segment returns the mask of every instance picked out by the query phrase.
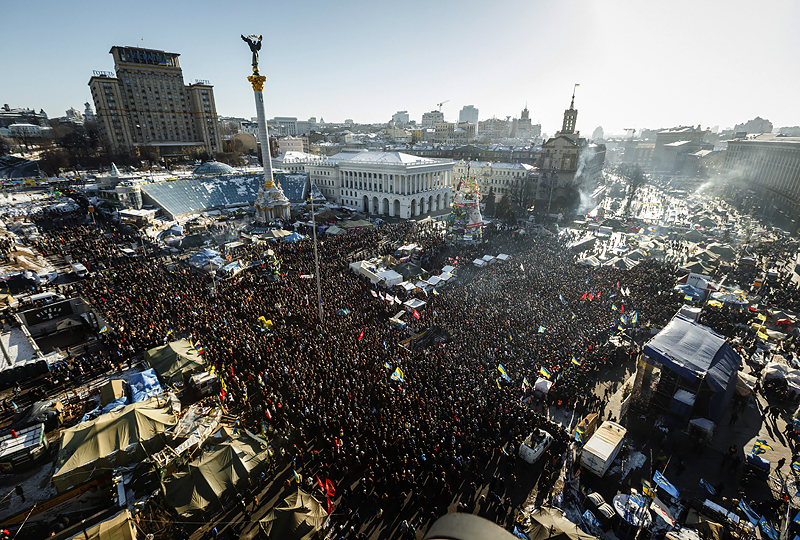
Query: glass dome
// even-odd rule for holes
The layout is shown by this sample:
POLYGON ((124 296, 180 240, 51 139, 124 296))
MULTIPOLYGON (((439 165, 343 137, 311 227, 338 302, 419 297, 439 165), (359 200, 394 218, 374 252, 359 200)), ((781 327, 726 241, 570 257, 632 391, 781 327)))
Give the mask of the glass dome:
POLYGON ((235 170, 230 166, 221 162, 211 161, 212 162, 207 162, 194 169, 193 174, 198 175, 229 174, 235 173, 235 170))

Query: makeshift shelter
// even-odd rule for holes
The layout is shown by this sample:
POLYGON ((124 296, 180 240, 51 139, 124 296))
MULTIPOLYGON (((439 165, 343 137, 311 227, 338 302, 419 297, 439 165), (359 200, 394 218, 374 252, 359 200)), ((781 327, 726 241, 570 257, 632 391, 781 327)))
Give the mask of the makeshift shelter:
POLYGON ((412 298, 403 303, 403 304, 408 312, 412 312, 415 310, 419 311, 421 309, 426 305, 425 301, 416 298, 412 298))
POLYGON ((679 284, 674 287, 674 290, 679 292, 686 296, 690 296, 694 300, 704 300, 706 296, 706 292, 699 288, 689 284, 679 284))
POLYGON ((635 380, 632 398, 634 403, 643 408, 655 408, 669 411, 673 417, 684 420, 692 416, 706 417, 719 424, 730 402, 736 387, 738 368, 742 360, 722 336, 680 314, 676 314, 666 327, 647 343, 640 358, 635 380))
POLYGON ((166 384, 172 384, 178 382, 183 382, 192 374, 205 369, 206 363, 194 348, 188 339, 182 339, 145 351, 144 358, 146 363, 156 371, 161 378, 162 382, 166 384))
POLYGON ((101 522, 70 538, 70 540, 137 540, 136 529, 129 510, 126 508, 119 513, 107 520, 101 522))
POLYGON ((339 228, 338 226, 334 225, 325 230, 325 234, 328 236, 335 236, 347 234, 347 230, 345 229, 339 228))
POLYGON ((450 265, 446 265, 441 269, 442 273, 456 274, 455 273, 456 268, 450 265))
POLYGON ((563 511, 557 508, 545 507, 541 507, 536 509, 529 515, 531 523, 525 532, 531 540, 597 540, 596 537, 584 532, 574 523, 567 519, 563 511))
POLYGON ((129 379, 129 384, 131 388, 132 402, 139 402, 161 394, 163 390, 160 384, 155 370, 151 368, 140 373, 132 374, 129 379))
POLYGON ((225 507, 227 503, 234 500, 236 494, 250 476, 256 477, 265 467, 269 459, 268 450, 259 441, 247 436, 221 443, 213 452, 205 453, 189 464, 187 471, 178 473, 165 481, 167 499, 181 516, 187 516, 202 519, 225 507))
POLYGON ((283 504, 272 509, 265 518, 259 521, 260 528, 268 540, 311 540, 320 536, 328 517, 328 513, 316 498, 298 488, 296 492, 284 499, 283 504))
POLYGON ((111 469, 140 461, 149 455, 162 449, 165 444, 164 429, 178 422, 172 412, 172 404, 167 400, 159 401, 157 397, 145 401, 128 405, 121 410, 104 414, 89 422, 84 422, 62 432, 61 441, 53 482, 60 494, 73 487, 82 484, 111 469))

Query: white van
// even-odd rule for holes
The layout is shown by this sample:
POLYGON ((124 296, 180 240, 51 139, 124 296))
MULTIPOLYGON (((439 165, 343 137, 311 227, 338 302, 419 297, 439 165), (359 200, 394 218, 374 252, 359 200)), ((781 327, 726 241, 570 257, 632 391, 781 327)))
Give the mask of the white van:
POLYGON ((135 258, 139 255, 133 250, 129 248, 121 248, 120 250, 122 254, 126 257, 131 258, 135 258))
POLYGON ((88 270, 85 266, 80 263, 71 263, 72 271, 80 278, 85 278, 88 274, 88 270))
POLYGON ((22 301, 26 307, 38 307, 60 301, 65 300, 65 296, 52 292, 45 292, 41 293, 35 294, 22 301))

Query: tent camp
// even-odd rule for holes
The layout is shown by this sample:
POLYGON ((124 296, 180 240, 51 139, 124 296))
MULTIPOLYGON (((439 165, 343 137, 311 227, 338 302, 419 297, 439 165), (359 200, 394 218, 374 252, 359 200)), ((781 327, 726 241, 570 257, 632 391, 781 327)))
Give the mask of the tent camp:
POLYGON ((693 229, 685 234, 685 239, 692 242, 699 242, 705 239, 704 235, 695 229, 693 229))
POLYGON ((276 229, 272 230, 268 230, 260 236, 265 239, 279 239, 291 235, 292 232, 281 229, 276 229))
POLYGON ((57 470, 53 476, 53 482, 59 493, 86 482, 113 468, 140 461, 151 454, 160 450, 165 444, 164 431, 166 427, 176 424, 177 420, 172 413, 172 406, 169 400, 152 399, 129 405, 118 411, 104 414, 89 422, 84 422, 62 432, 60 448, 56 465, 57 470))
POLYGON ((131 516, 130 511, 126 508, 111 518, 101 522, 70 538, 70 540, 137 540, 136 529, 131 516))
POLYGON ((741 362, 740 358, 723 337, 683 315, 677 313, 666 327, 647 343, 644 349, 636 376, 633 398, 641 407, 660 406, 679 418, 698 416, 709 418, 718 424, 725 413, 736 388, 738 368, 741 362))
POLYGON ((597 540, 596 537, 582 531, 577 525, 566 518, 564 512, 557 508, 541 507, 533 511, 530 516, 531 523, 525 532, 531 540, 597 540))
POLYGON ((144 358, 147 364, 158 372, 164 384, 172 384, 176 382, 184 382, 192 374, 205 369, 206 363, 193 347, 189 339, 182 339, 145 351, 144 358))
POLYGON ((201 518, 208 517, 224 507, 228 502, 233 501, 237 492, 249 476, 257 477, 261 470, 265 468, 269 460, 268 451, 259 441, 246 435, 220 444, 214 451, 202 454, 199 458, 188 465, 188 470, 176 474, 165 481, 167 499, 180 515, 201 518))
POLYGON ((265 518, 259 521, 260 527, 267 540, 311 540, 321 535, 328 516, 327 512, 316 498, 304 492, 298 488, 296 492, 284 499, 283 504, 272 509, 265 518))
POLYGON ((403 280, 403 276, 391 269, 387 269, 382 271, 377 274, 379 281, 384 281, 387 287, 392 287, 400 284, 403 280))
POLYGON ((142 372, 132 374, 129 379, 129 383, 133 402, 139 402, 161 394, 163 390, 158 380, 155 369, 151 368, 142 372))

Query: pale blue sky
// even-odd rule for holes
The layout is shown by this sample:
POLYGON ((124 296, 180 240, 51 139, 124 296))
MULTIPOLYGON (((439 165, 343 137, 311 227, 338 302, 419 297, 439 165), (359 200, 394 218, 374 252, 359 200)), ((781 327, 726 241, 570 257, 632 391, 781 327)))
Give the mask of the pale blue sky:
POLYGON ((386 122, 397 110, 408 110, 413 120, 447 100, 442 109, 447 120, 456 120, 462 105, 473 104, 480 110, 480 118, 518 116, 527 101, 533 121, 540 121, 548 134, 558 130, 574 84, 580 83, 576 100, 579 130, 588 136, 599 125, 617 134, 627 127, 654 128, 683 124, 728 127, 760 115, 777 126, 800 125, 800 106, 796 97, 800 81, 800 31, 800 1, 675 1, 439 1, 216 1, 2 1, 0 102, 16 107, 44 108, 50 116, 61 116, 71 105, 81 110, 90 97, 87 84, 93 70, 113 70, 112 45, 140 46, 179 53, 185 81, 208 79, 214 85, 218 112, 222 115, 255 117, 253 97, 247 80, 251 53, 239 34, 264 34, 261 69, 268 78, 265 89, 267 116, 315 117, 338 123, 349 117, 358 122, 386 122))

